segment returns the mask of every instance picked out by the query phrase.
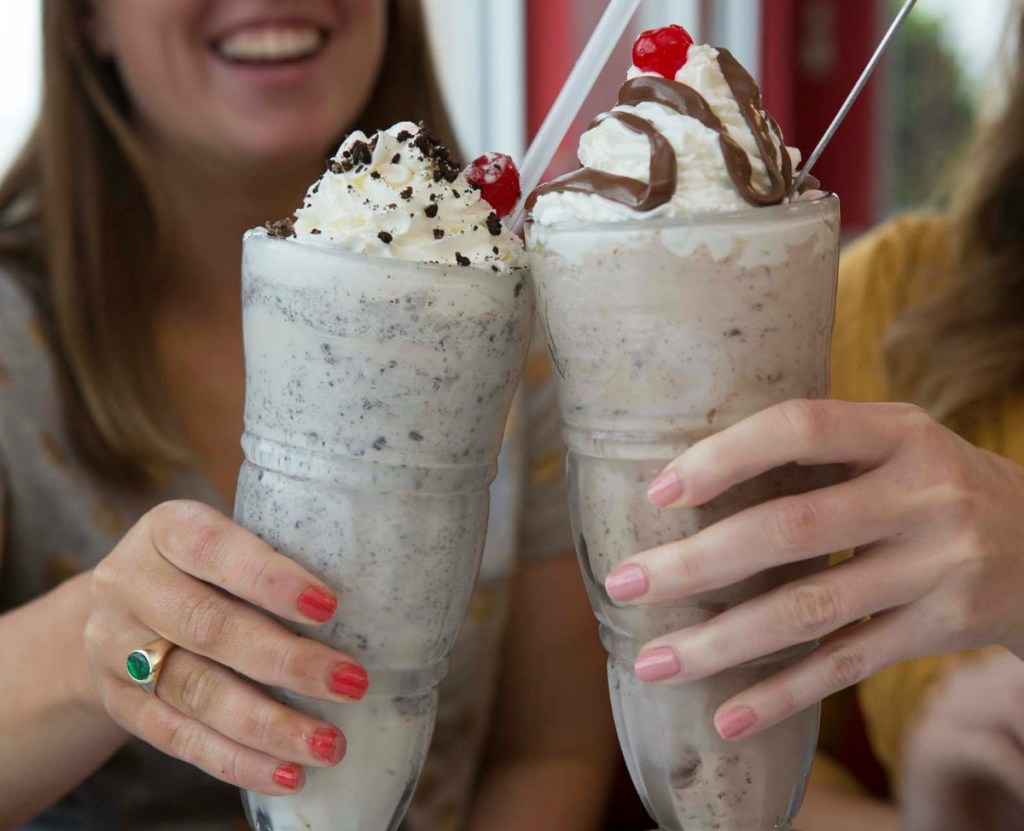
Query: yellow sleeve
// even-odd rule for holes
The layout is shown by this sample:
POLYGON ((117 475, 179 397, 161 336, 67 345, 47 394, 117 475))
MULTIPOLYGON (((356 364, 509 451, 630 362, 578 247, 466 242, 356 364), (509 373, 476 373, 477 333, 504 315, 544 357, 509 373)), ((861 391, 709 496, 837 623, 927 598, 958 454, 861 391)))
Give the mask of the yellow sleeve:
POLYGON ((942 284, 939 278, 948 259, 944 219, 939 215, 908 215, 887 224, 851 244, 844 250, 841 260, 831 360, 832 398, 862 402, 889 400, 890 396, 883 360, 883 342, 888 329, 907 307, 920 301, 942 284))

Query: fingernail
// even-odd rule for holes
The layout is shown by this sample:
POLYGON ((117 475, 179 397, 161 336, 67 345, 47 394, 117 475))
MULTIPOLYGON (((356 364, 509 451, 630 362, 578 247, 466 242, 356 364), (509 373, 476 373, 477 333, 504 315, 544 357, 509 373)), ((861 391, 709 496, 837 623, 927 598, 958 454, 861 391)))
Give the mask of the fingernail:
POLYGON ((630 564, 618 568, 605 579, 605 587, 610 597, 617 601, 629 601, 640 597, 648 592, 648 581, 646 575, 640 565, 630 564))
POLYGON ((364 697, 369 686, 369 679, 365 670, 359 665, 352 663, 341 663, 331 672, 329 685, 332 692, 354 701, 359 701, 364 697))
POLYGON ((667 680, 679 674, 681 670, 680 663, 674 651, 668 647, 660 647, 641 654, 635 662, 634 669, 636 676, 641 680, 647 682, 655 682, 667 680))
POLYGON ((721 737, 726 740, 733 740, 750 730, 756 724, 757 718, 756 713, 750 707, 737 707, 715 718, 715 726, 721 737))
POLYGON ((279 785, 290 790, 298 790, 303 776, 302 769, 294 765, 286 765, 278 767, 274 772, 273 777, 274 781, 279 785))
POLYGON ((345 741, 340 731, 335 728, 324 728, 316 730, 308 739, 310 749, 315 756, 332 764, 337 764, 343 758, 345 749, 345 741))
POLYGON ((651 484, 648 490, 648 496, 650 500, 660 507, 667 507, 682 497, 683 493, 683 483, 678 474, 670 470, 661 473, 651 484))
POLYGON ((301 613, 312 620, 322 623, 331 619, 337 609, 338 601, 334 595, 317 587, 309 587, 300 594, 297 603, 298 608, 301 613))

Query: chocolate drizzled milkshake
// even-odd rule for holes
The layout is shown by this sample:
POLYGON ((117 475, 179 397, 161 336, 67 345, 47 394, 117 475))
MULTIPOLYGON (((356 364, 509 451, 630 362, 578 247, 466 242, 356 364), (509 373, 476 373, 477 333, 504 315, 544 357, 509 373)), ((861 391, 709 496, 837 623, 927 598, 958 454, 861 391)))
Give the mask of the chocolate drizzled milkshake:
POLYGON ((352 656, 368 668, 371 684, 367 697, 355 704, 327 703, 276 692, 289 705, 340 726, 347 738, 347 758, 335 768, 308 770, 305 789, 292 796, 273 798, 245 792, 246 811, 255 831, 383 831, 397 828, 422 769, 437 712, 437 689, 466 611, 478 569, 486 529, 489 486, 532 328, 534 306, 518 240, 490 219, 495 213, 439 144, 414 124, 403 124, 371 137, 356 133, 340 150, 294 220, 246 235, 243 259, 243 307, 246 357, 245 462, 239 478, 235 519, 328 583, 341 599, 336 617, 326 625, 291 627, 352 656))
POLYGON ((728 744, 716 734, 712 715, 723 701, 804 655, 806 646, 684 686, 654 686, 637 681, 632 668, 638 651, 649 639, 695 624, 824 565, 803 563, 767 572, 732 587, 658 607, 621 607, 607 596, 603 581, 618 564, 639 551, 676 541, 751 505, 826 484, 823 470, 794 467, 769 472, 698 509, 665 511, 651 504, 645 490, 664 465, 695 442, 763 408, 787 399, 826 397, 838 245, 838 200, 810 192, 793 204, 783 204, 798 156, 784 145, 779 128, 762 107, 756 83, 726 51, 688 44, 671 79, 633 67, 614 111, 598 118, 580 141, 581 170, 539 188, 533 196, 528 242, 541 317, 558 373, 558 393, 568 454, 572 524, 588 590, 609 654, 609 681, 620 740, 632 777, 652 816, 665 831, 769 831, 786 828, 799 807, 816 740, 818 711, 814 708, 749 740, 728 744))

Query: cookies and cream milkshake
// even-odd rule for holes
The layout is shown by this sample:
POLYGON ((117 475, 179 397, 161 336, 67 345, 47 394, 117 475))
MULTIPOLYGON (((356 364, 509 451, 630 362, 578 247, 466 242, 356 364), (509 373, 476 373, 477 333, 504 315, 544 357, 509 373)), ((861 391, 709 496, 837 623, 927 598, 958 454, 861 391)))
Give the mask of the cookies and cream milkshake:
POLYGON ((416 784, 428 748, 437 709, 437 685, 447 670, 448 655, 466 613, 480 561, 487 521, 488 489, 535 318, 520 241, 505 230, 481 189, 451 159, 445 149, 416 124, 401 124, 372 136, 356 133, 342 145, 294 218, 245 235, 243 257, 243 305, 247 384, 243 444, 246 456, 237 486, 236 520, 328 583, 340 599, 338 614, 327 625, 291 627, 358 659, 370 675, 370 691, 358 704, 328 703, 277 692, 289 705, 340 726, 347 738, 347 756, 337 768, 308 770, 305 789, 292 796, 274 798, 245 792, 247 814, 256 831, 382 831, 397 828, 416 784))
POLYGON ((719 738, 712 721, 719 704, 799 658, 809 647, 798 648, 685 686, 656 686, 637 681, 632 669, 639 650, 650 639, 702 621, 823 565, 806 563, 766 572, 734 586, 658 607, 621 607, 608 597, 603 581, 618 564, 635 553, 683 538, 751 505, 826 484, 824 470, 796 466, 774 470, 694 510, 661 510, 648 500, 647 487, 663 466, 694 443, 770 405, 792 398, 823 398, 828 394, 828 361, 837 271, 839 212, 836 197, 813 191, 787 201, 799 153, 785 146, 779 127, 763 108, 757 84, 726 50, 695 44, 680 26, 644 33, 633 52, 635 61, 614 109, 598 117, 580 140, 580 170, 542 186, 531 196, 527 238, 540 315, 558 372, 559 403, 568 450, 572 523, 587 586, 609 655, 609 679, 619 736, 633 779, 653 817, 665 831, 773 831, 787 828, 799 807, 816 740, 818 714, 815 708, 750 739, 732 744, 719 738))

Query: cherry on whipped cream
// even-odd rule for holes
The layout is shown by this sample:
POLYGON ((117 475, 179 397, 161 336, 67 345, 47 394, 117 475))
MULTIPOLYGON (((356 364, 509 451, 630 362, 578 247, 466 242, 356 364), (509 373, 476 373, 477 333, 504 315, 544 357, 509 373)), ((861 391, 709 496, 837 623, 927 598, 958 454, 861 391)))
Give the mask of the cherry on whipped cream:
POLYGON ((489 153, 475 159, 466 169, 466 177, 469 182, 480 189, 482 197, 490 204, 499 217, 504 217, 511 213, 520 198, 521 188, 519 172, 514 162, 508 155, 497 153, 489 153))
POLYGON ((635 42, 632 54, 634 65, 643 72, 655 72, 666 78, 674 80, 676 74, 687 62, 688 52, 694 41, 690 34, 681 26, 674 24, 668 26, 643 32, 635 42))

